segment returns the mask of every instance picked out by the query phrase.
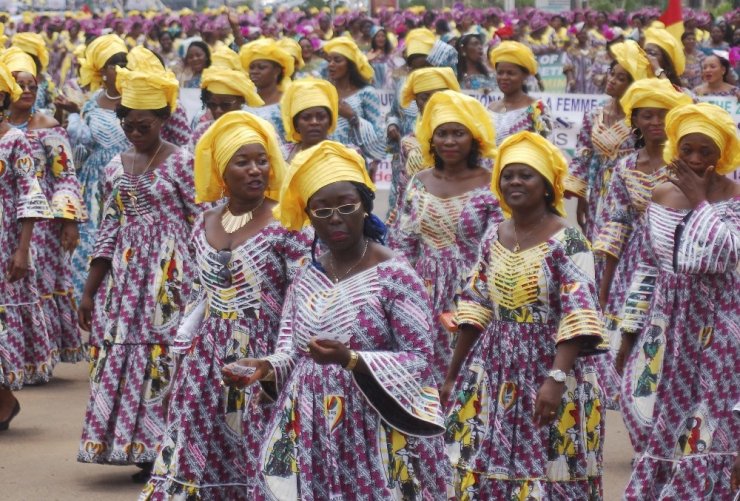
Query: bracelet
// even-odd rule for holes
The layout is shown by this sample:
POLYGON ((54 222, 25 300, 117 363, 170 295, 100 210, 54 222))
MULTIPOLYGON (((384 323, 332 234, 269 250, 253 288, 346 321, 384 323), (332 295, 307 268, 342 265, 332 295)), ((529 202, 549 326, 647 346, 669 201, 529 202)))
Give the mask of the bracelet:
POLYGON ((348 371, 353 371, 359 360, 359 355, 356 351, 352 350, 350 350, 350 359, 347 364, 343 368, 348 371))

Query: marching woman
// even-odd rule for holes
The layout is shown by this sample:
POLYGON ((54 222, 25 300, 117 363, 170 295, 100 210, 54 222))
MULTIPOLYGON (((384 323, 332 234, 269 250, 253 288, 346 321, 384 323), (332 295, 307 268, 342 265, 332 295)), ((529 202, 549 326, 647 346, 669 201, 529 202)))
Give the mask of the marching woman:
POLYGON ((270 416, 271 406, 261 397, 258 384, 247 388, 245 392, 221 385, 221 367, 244 357, 265 357, 275 352, 283 300, 298 259, 308 255, 311 241, 305 234, 286 230, 272 217, 285 169, 279 141, 271 124, 247 112, 235 111, 223 115, 205 133, 195 149, 195 173, 196 201, 217 203, 226 193, 229 199, 225 204, 207 211, 196 222, 193 236, 198 272, 193 294, 173 348, 177 360, 167 425, 150 482, 141 499, 192 497, 220 500, 253 499, 263 429, 270 416))
POLYGON ((444 380, 452 352, 448 318, 454 310, 457 290, 475 262, 480 242, 488 227, 502 220, 498 202, 489 189, 491 172, 481 162, 495 158, 494 133, 491 121, 484 107, 475 99, 455 91, 442 91, 434 94, 426 104, 416 134, 421 146, 426 168, 411 179, 399 208, 397 220, 391 231, 389 245, 408 260, 423 280, 433 304, 434 346, 433 371, 439 385, 444 380))
POLYGON ((77 322, 77 316, 71 281, 72 268, 69 258, 79 240, 78 223, 83 219, 80 183, 76 176, 67 132, 55 119, 39 111, 34 111, 38 81, 36 77, 36 66, 30 56, 15 47, 4 52, 1 57, 23 90, 19 99, 10 105, 9 125, 24 131, 29 142, 36 167, 36 175, 45 197, 49 201, 54 219, 36 222, 33 236, 35 275, 47 324, 48 334, 53 346, 55 361, 76 362, 83 360, 86 356, 77 322))
POLYGON ((631 477, 625 493, 625 499, 663 499, 695 493, 703 499, 733 499, 734 493, 729 483, 740 436, 740 422, 731 410, 740 399, 740 348, 738 338, 740 330, 740 307, 737 292, 740 288, 740 185, 726 176, 740 166, 740 143, 732 116, 717 106, 703 103, 680 106, 669 112, 665 118, 667 141, 663 156, 668 165, 668 182, 656 186, 646 212, 643 234, 644 245, 627 297, 621 328, 622 342, 616 368, 624 368, 621 405, 624 419, 636 454, 631 477))
POLYGON ((594 265, 589 243, 578 229, 567 226, 563 204, 563 182, 568 166, 559 150, 540 135, 524 131, 511 136, 500 146, 491 185, 510 219, 491 226, 481 244, 478 261, 458 303, 457 320, 460 330, 454 356, 442 392, 442 402, 448 405, 446 444, 455 473, 455 490, 460 500, 487 499, 600 499, 603 426, 600 385, 588 359, 580 358, 599 351, 602 343, 602 327, 593 273, 594 265))
POLYGON ((431 314, 423 283, 408 264, 381 244, 386 227, 372 213, 374 189, 361 156, 337 142, 325 141, 296 155, 284 182, 277 213, 286 228, 299 231, 309 220, 325 250, 321 257, 313 256, 297 274, 285 300, 277 351, 266 358, 240 360, 240 366, 256 369, 251 376, 239 377, 231 364, 223 369, 225 382, 247 386, 259 379, 268 394, 277 399, 275 411, 266 428, 259 463, 259 485, 255 499, 281 499, 446 500, 449 468, 442 442, 443 423, 436 385, 428 361, 431 356, 431 314))
POLYGON ((165 424, 163 400, 170 387, 173 369, 171 348, 195 271, 189 238, 193 222, 201 210, 194 200, 192 157, 189 152, 161 139, 162 124, 176 107, 178 84, 172 73, 163 69, 142 72, 119 68, 117 82, 122 101, 116 112, 132 148, 115 157, 106 171, 121 170, 121 178, 112 186, 95 246, 79 311, 80 327, 91 332, 91 389, 78 456, 80 462, 139 465, 143 471, 133 477, 137 481, 147 480, 165 424))
POLYGON ((673 35, 663 28, 652 27, 645 30, 645 42, 644 44, 645 52, 651 60, 656 77, 668 79, 676 88, 681 89, 681 77, 685 70, 686 58, 683 46, 673 35))
POLYGON ((297 153, 314 146, 320 142, 327 139, 334 131, 337 124, 339 103, 336 88, 330 83, 324 80, 307 77, 292 82, 288 89, 284 92, 280 105, 287 143, 283 144, 283 152, 286 162, 290 162, 297 153))
POLYGON ((50 57, 48 47, 42 35, 30 32, 21 32, 14 35, 12 39, 12 47, 16 47, 31 56, 35 64, 36 70, 38 88, 36 94, 36 100, 33 107, 33 111, 41 111, 53 115, 54 100, 56 96, 56 87, 52 78, 47 72, 50 57))
POLYGON ((0 307, 3 313, 0 317, 0 432, 7 430, 11 421, 20 411, 20 404, 11 391, 20 390, 25 384, 36 384, 48 381, 51 375, 52 361, 52 350, 31 264, 31 243, 35 220, 51 218, 51 211, 38 182, 29 144, 22 131, 10 127, 4 119, 7 109, 12 101, 19 98, 22 92, 4 62, 0 62, 0 156, 0 238, 2 242, 0 256, 0 268, 2 275, 0 282, 0 307))

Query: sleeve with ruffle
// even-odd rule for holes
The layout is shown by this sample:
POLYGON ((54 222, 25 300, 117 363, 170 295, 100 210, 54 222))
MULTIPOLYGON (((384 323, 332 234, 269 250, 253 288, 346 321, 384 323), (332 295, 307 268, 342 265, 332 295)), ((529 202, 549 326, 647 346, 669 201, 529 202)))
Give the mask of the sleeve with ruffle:
MULTIPOLYGON (((295 283, 288 288, 286 293, 281 317, 277 345, 275 352, 264 359, 271 364, 274 372, 274 381, 259 381, 263 389, 270 398, 276 399, 290 375, 298 360, 298 357, 293 340, 294 336, 293 327, 293 320, 296 313, 295 302, 295 283)), ((300 279, 301 270, 297 275, 297 279, 300 279)))
POLYGON ((630 196, 622 174, 623 170, 628 168, 627 163, 631 155, 621 159, 607 188, 607 192, 604 203, 607 208, 607 220, 600 230, 594 241, 594 252, 599 252, 610 255, 617 259, 621 257, 623 250, 634 229, 635 211, 632 206, 630 196))
POLYGON ((381 112, 380 100, 375 89, 369 85, 359 91, 360 105, 360 109, 355 111, 358 119, 358 123, 356 127, 351 127, 350 132, 353 142, 361 148, 365 157, 378 160, 384 158, 386 151, 386 131, 384 127, 381 112))
POLYGON ((305 228, 300 231, 288 231, 281 227, 283 234, 275 249, 277 253, 282 259, 287 283, 290 283, 295 277, 297 273, 306 263, 306 258, 310 258, 314 234, 313 228, 309 227, 305 228))
POLYGON ((76 221, 82 221, 84 212, 80 184, 76 174, 75 166, 72 158, 73 156, 67 133, 61 126, 39 130, 41 141, 45 151, 47 163, 46 167, 47 175, 51 175, 53 185, 52 190, 51 208, 53 217, 76 221))
POLYGON ((16 184, 17 202, 16 219, 44 219, 53 218, 49 204, 41 188, 37 178, 35 164, 31 152, 31 147, 23 132, 13 132, 15 137, 11 147, 11 152, 6 165, 0 165, 0 173, 2 173, 2 168, 8 166, 11 170, 16 184))
POLYGON ((676 232, 676 246, 674 252, 674 270, 678 273, 701 274, 715 274, 732 272, 738 269, 740 261, 740 200, 736 200, 725 203, 720 207, 703 201, 694 210, 690 211, 680 224, 676 232))
POLYGON ((571 161, 568 175, 565 181, 565 191, 572 193, 581 198, 586 198, 588 193, 588 185, 589 167, 593 154, 592 130, 593 126, 593 115, 594 111, 584 115, 583 124, 577 137, 577 141, 575 155, 571 161))
POLYGON ((458 300, 455 321, 457 325, 470 325, 480 330, 484 330, 493 318, 494 306, 491 300, 489 284, 489 265, 492 259, 491 250, 497 238, 498 224, 492 224, 487 231, 480 243, 478 259, 470 274, 458 300))

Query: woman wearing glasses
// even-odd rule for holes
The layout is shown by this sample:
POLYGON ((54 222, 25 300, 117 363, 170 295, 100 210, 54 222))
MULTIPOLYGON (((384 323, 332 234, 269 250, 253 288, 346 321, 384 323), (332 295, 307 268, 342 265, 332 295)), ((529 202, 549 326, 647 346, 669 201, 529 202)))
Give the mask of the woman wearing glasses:
POLYGON ((82 203, 80 185, 76 176, 67 132, 55 119, 43 113, 33 111, 38 85, 36 74, 36 66, 30 56, 16 48, 10 48, 1 56, 23 91, 19 99, 11 104, 8 124, 25 132, 31 146, 37 170, 36 174, 45 196, 50 203, 54 219, 36 223, 33 240, 36 254, 34 258, 38 291, 41 298, 54 353, 54 361, 70 362, 74 363, 82 360, 86 357, 76 319, 77 315, 72 291, 70 255, 77 245, 79 237, 78 225, 82 218, 82 203))
POLYGON ((201 210, 194 200, 192 157, 189 152, 161 139, 162 124, 176 107, 178 84, 172 73, 164 70, 144 72, 119 68, 117 82, 122 104, 116 110, 121 126, 133 147, 114 158, 106 170, 121 170, 120 178, 111 186, 78 313, 81 328, 91 331, 91 391, 78 456, 78 461, 112 464, 137 464, 144 470, 133 479, 145 480, 157 453, 156 447, 164 430, 165 419, 162 401, 170 387, 174 367, 170 349, 191 287, 194 269, 189 238, 193 221, 201 210))
POLYGON ((276 213, 285 227, 299 231, 309 220, 326 251, 319 257, 314 256, 296 275, 285 301, 277 349, 267 357, 244 359, 223 369, 226 383, 245 387, 259 380, 267 394, 278 399, 273 416, 265 428, 259 460, 257 498, 282 499, 445 499, 449 468, 440 435, 443 429, 436 384, 427 361, 431 358, 431 314, 423 283, 409 265, 382 245, 385 227, 372 213, 374 189, 360 155, 336 142, 326 140, 296 156, 285 179, 276 213), (238 368, 255 369, 253 374, 240 375, 238 368))
POLYGON ((178 363, 168 411, 168 423, 150 483, 144 490, 142 499, 159 499, 163 496, 196 496, 206 499, 252 499, 263 429, 271 414, 272 406, 260 396, 259 386, 250 387, 244 392, 221 384, 220 367, 245 357, 263 357, 275 352, 283 300, 297 262, 309 253, 311 239, 304 233, 285 230, 272 216, 285 169, 279 141, 271 124, 247 112, 235 111, 223 115, 205 133, 195 149, 195 175, 196 199, 201 202, 216 202, 227 196, 227 202, 204 213, 196 222, 192 239, 195 248, 198 273, 186 316, 178 332, 174 349, 178 363))

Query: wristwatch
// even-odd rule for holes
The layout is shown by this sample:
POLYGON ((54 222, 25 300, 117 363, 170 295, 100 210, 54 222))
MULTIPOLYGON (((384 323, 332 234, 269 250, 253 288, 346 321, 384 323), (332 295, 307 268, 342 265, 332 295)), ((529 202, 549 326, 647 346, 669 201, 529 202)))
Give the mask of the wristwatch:
POLYGON ((660 68, 660 70, 659 68, 655 74, 656 78, 660 78, 666 74, 666 72, 664 69, 660 68))
POLYGON ((554 369, 549 371, 547 377, 552 378, 555 382, 560 383, 564 383, 566 380, 567 376, 565 372, 561 370, 558 369, 554 369))

